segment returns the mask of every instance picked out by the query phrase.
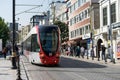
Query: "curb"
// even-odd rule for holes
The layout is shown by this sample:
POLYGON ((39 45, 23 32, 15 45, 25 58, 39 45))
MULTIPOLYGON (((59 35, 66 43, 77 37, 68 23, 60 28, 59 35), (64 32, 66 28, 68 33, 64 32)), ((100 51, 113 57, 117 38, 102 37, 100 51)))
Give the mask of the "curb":
POLYGON ((21 62, 23 66, 23 67, 27 80, 33 80, 30 76, 30 75, 26 66, 25 65, 23 58, 23 56, 21 56, 21 62))
POLYGON ((120 60, 115 61, 115 63, 109 61, 111 60, 109 59, 108 58, 106 63, 104 60, 102 60, 98 61, 97 58, 93 58, 95 59, 93 61, 91 57, 88 58, 90 59, 87 59, 87 56, 84 56, 84 58, 79 58, 74 56, 70 56, 62 55, 60 56, 70 58, 83 61, 87 61, 88 62, 101 64, 106 65, 120 65, 120 60))

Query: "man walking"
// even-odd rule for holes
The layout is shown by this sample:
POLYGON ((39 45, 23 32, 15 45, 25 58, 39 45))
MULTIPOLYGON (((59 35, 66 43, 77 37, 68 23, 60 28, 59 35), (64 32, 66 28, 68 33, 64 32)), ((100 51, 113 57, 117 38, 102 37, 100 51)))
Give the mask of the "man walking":
POLYGON ((103 44, 102 46, 102 60, 105 60, 105 52, 106 48, 103 44))

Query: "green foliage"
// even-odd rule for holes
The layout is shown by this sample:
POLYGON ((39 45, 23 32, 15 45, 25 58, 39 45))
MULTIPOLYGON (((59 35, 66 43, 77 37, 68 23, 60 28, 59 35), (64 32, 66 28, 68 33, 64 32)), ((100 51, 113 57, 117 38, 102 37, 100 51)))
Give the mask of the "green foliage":
POLYGON ((58 25, 60 29, 61 33, 61 41, 62 43, 68 39, 68 33, 69 33, 68 29, 68 25, 60 21, 56 21, 55 20, 54 25, 58 25))
POLYGON ((9 38, 9 30, 6 23, 3 21, 5 20, 0 17, 0 39, 2 39, 3 43, 3 48, 5 46, 7 41, 9 38))

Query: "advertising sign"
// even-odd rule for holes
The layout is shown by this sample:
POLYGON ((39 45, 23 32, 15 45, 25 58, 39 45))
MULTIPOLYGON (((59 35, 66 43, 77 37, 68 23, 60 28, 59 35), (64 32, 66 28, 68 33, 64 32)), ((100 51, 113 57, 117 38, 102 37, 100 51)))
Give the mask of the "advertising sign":
POLYGON ((120 40, 117 44, 117 58, 120 58, 120 40))

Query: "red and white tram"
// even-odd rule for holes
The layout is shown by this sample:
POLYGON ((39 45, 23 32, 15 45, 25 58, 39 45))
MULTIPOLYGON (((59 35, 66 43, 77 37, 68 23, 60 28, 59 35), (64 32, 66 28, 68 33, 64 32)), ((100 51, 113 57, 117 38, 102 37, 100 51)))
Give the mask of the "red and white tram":
POLYGON ((36 26, 32 28, 30 32, 29 32, 27 36, 23 41, 23 45, 24 55, 26 55, 31 63, 34 63, 46 65, 55 65, 59 63, 60 59, 60 30, 58 26, 52 25, 47 26, 43 25, 39 26, 36 26))

